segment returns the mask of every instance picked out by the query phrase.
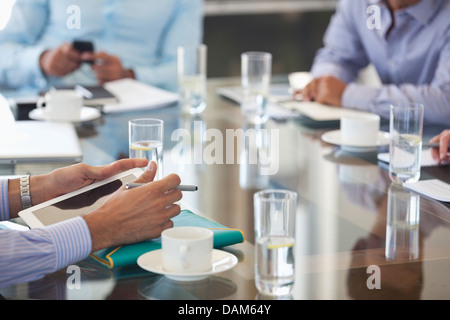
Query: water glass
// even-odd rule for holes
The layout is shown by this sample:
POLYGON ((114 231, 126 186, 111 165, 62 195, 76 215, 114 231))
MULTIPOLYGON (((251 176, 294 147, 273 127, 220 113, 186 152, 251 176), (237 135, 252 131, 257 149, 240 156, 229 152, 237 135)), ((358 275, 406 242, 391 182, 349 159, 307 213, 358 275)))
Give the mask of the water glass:
POLYGON ((272 54, 265 52, 246 52, 241 54, 241 67, 242 95, 241 110, 243 115, 247 122, 251 124, 263 124, 269 119, 268 108, 268 103, 270 88, 272 61, 272 54))
POLYGON ((295 233, 295 220, 297 204, 297 193, 286 190, 269 189, 260 191, 254 194, 254 208, 256 260, 255 267, 255 284, 259 292, 264 295, 275 296, 283 296, 291 293, 294 285, 295 275, 295 261, 294 257, 295 233))
POLYGON ((205 98, 206 94, 206 76, 207 54, 207 46, 203 44, 199 46, 192 46, 178 47, 177 56, 178 76, 180 100, 181 107, 183 113, 194 115, 200 114, 205 110, 206 106, 205 98))
POLYGON ((386 230, 386 236, 385 255, 387 260, 400 261, 410 261, 419 259, 419 233, 420 211, 420 195, 406 189, 401 185, 396 183, 392 183, 388 191, 388 204, 386 230))
POLYGON ((389 174, 392 180, 397 183, 416 182, 420 179, 421 161, 424 106, 418 103, 407 103, 403 104, 394 104, 390 106, 390 157, 389 174))
POLYGON ((164 122, 159 119, 135 119, 129 121, 129 158, 144 158, 157 163, 157 172, 154 180, 160 180, 163 176, 163 138, 164 122))

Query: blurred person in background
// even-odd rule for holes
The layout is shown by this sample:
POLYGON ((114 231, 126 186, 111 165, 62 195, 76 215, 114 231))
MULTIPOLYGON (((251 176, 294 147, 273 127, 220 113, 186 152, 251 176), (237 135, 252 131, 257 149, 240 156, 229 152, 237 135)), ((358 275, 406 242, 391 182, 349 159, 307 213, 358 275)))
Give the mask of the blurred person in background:
POLYGON ((98 0, 94 1, 86 0, 73 1, 67 0, 16 0, 8 23, 0 34, 0 86, 15 89, 36 89, 43 90, 52 86, 97 85, 109 81, 125 78, 134 78, 148 84, 171 90, 176 90, 176 48, 181 45, 196 45, 201 43, 203 34, 203 13, 202 0, 152 0, 142 1, 138 0, 116 1, 98 0), (94 52, 80 52, 73 47, 73 40, 92 41, 94 52))
POLYGON ((421 102, 425 105, 424 123, 450 124, 450 1, 444 0, 367 0, 361 1, 341 0, 324 36, 324 47, 317 52, 311 71, 313 79, 301 92, 304 100, 317 102, 335 106, 363 110, 379 114, 389 119, 389 105, 393 102, 421 102), (358 83, 356 81, 360 71, 371 64, 376 70, 382 83, 381 87, 358 83))

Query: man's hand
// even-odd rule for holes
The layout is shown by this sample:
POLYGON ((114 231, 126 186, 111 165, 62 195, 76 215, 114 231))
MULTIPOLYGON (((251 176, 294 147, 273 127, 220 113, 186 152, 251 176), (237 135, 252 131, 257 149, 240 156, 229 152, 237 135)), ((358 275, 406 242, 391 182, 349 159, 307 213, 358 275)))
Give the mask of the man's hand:
POLYGON ((92 53, 86 52, 81 55, 81 59, 84 61, 94 61, 94 64, 92 65, 92 69, 96 75, 98 82, 102 85, 106 82, 126 78, 135 78, 134 72, 129 69, 124 69, 120 60, 118 57, 108 54, 104 52, 92 53))
POLYGON ((43 176, 32 176, 30 181, 32 199, 34 203, 42 202, 70 192, 91 184, 97 181, 103 180, 119 173, 135 168, 140 168, 145 167, 149 164, 147 159, 122 159, 107 165, 99 166, 92 166, 82 163, 77 164, 57 169, 43 176), (32 195, 41 194, 42 191, 42 200, 32 195), (34 179, 40 182, 33 182, 34 179), (40 191, 33 188, 40 189, 40 191))
POLYGON ((328 105, 342 107, 342 96, 345 89, 347 85, 346 83, 334 77, 330 76, 326 76, 314 79, 301 91, 304 101, 314 101, 328 105))
POLYGON ((445 130, 440 134, 434 137, 430 140, 430 142, 435 143, 439 143, 439 149, 435 148, 432 148, 431 151, 433 159, 434 159, 440 163, 450 163, 450 150, 448 146, 449 146, 450 142, 450 129, 446 129, 448 130, 445 130))
POLYGON ((173 223, 171 219, 180 213, 181 209, 179 205, 174 203, 182 199, 182 194, 180 190, 175 188, 181 181, 178 175, 172 174, 158 181, 153 181, 156 171, 156 164, 152 161, 151 166, 134 182, 145 183, 145 185, 128 190, 123 186, 109 197, 105 203, 99 208, 83 217, 89 227, 92 239, 92 251, 96 251, 102 249, 113 246, 133 243, 155 238, 160 236, 163 230, 173 227, 173 223))
POLYGON ((41 55, 39 59, 39 64, 42 71, 45 75, 62 77, 70 73, 79 68, 80 64, 80 53, 72 47, 71 43, 63 43, 62 45, 54 49, 44 51, 41 55))

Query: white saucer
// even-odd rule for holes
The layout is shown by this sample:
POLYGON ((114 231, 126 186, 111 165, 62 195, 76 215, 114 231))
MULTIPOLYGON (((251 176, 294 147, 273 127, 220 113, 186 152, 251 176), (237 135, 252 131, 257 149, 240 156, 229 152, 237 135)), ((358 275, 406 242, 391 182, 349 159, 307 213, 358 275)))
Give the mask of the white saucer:
MULTIPOLYGON (((96 108, 83 106, 80 113, 80 117, 81 118, 68 121, 69 122, 80 122, 91 121, 96 119, 100 117, 101 115, 100 111, 96 108)), ((36 109, 31 110, 29 114, 30 119, 37 120, 51 120, 47 118, 43 112, 43 110, 39 108, 34 108, 36 109)))
POLYGON ((378 147, 388 145, 390 142, 390 136, 388 132, 379 131, 377 137, 376 144, 346 144, 342 141, 341 130, 334 130, 325 133, 321 136, 322 140, 328 143, 337 145, 341 146, 343 150, 346 150, 352 152, 365 152, 374 150, 378 147))
POLYGON ((214 249, 212 255, 213 262, 211 270, 205 272, 195 273, 188 273, 190 274, 176 272, 172 272, 164 270, 162 264, 162 249, 148 252, 140 256, 137 260, 137 264, 142 268, 148 271, 164 275, 170 279, 180 281, 196 281, 204 279, 211 275, 229 270, 237 264, 238 260, 233 254, 220 250, 214 249))

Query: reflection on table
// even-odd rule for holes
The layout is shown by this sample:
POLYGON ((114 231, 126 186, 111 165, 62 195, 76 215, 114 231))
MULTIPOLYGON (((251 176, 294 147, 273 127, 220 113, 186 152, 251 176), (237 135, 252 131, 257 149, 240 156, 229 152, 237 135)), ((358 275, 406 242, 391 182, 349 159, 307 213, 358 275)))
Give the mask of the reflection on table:
MULTIPOLYGON (((181 176, 183 184, 196 184, 199 188, 198 192, 184 194, 183 202, 201 214, 224 225, 243 230, 247 239, 244 243, 224 248, 238 257, 238 264, 232 269, 197 282, 178 282, 146 271, 136 266, 108 270, 89 258, 78 264, 82 277, 81 289, 72 289, 66 284, 72 274, 63 269, 40 280, 0 289, 0 294, 7 298, 74 299, 262 299, 254 286, 253 217, 253 193, 264 188, 281 188, 296 191, 299 196, 296 229, 296 281, 292 299, 450 299, 450 279, 447 274, 450 267, 450 210, 448 205, 393 187, 386 170, 378 163, 376 153, 352 153, 343 151, 337 146, 323 142, 320 137, 324 132, 336 129, 339 124, 331 121, 318 127, 306 119, 298 118, 285 121, 269 121, 264 128, 254 128, 243 123, 238 106, 216 94, 217 88, 239 84, 239 79, 211 79, 208 84, 207 107, 201 117, 183 117, 176 105, 154 110, 103 115, 100 119, 79 125, 77 129, 84 154, 84 162, 95 166, 128 156, 128 120, 143 117, 159 118, 165 120, 164 163, 164 174, 175 172, 181 176), (388 223, 395 211, 406 207, 415 218, 416 224, 408 230, 397 228, 397 234, 403 232, 396 242, 388 236, 395 226, 388 223), (408 240, 413 250, 406 260, 390 254, 408 240), (239 133, 247 134, 243 140, 239 133)), ((50 166, 28 167, 23 165, 7 169, 12 174, 50 170, 50 166)), ((443 128, 425 128, 425 139, 432 136, 443 128)), ((423 179, 433 177, 424 170, 423 179)), ((450 169, 440 168, 448 175, 450 169)), ((385 122, 382 130, 387 131, 385 122)))

